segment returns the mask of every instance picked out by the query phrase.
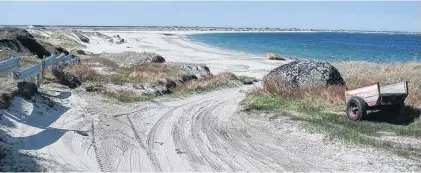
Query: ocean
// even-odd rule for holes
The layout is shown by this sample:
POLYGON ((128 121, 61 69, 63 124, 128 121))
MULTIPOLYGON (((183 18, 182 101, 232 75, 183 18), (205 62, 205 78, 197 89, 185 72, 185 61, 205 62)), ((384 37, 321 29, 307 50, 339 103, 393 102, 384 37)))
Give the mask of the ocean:
POLYGON ((321 60, 330 62, 353 61, 365 61, 382 63, 395 62, 421 61, 421 35, 409 34, 362 33, 328 32, 286 32, 282 33, 276 32, 270 33, 221 33, 193 34, 186 37, 193 41, 203 43, 210 46, 252 54, 264 56, 268 52, 273 52, 277 54, 292 57, 321 60))

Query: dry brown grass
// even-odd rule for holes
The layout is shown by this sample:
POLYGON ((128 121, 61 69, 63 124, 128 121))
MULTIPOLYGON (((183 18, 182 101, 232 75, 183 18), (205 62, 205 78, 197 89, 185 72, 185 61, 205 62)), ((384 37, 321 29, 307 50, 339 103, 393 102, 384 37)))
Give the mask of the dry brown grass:
POLYGON ((405 81, 409 81, 409 94, 406 100, 406 104, 414 107, 421 108, 421 62, 392 63, 388 63, 380 64, 364 62, 342 62, 344 63, 335 64, 335 66, 340 72, 342 76, 345 80, 348 87, 350 89, 369 84, 376 82, 380 82, 380 85, 390 84, 405 81))
POLYGON ((301 99, 318 100, 322 100, 330 104, 340 104, 344 103, 344 97, 345 87, 341 86, 311 86, 303 88, 297 88, 292 86, 288 81, 281 77, 277 76, 272 76, 264 79, 263 84, 263 88, 255 90, 256 94, 263 94, 266 92, 283 98, 290 99, 301 99))
POLYGON ((126 103, 138 101, 142 101, 147 100, 153 98, 153 96, 139 95, 135 93, 128 91, 103 91, 104 94, 109 97, 114 98, 121 102, 126 103))
POLYGON ((88 59, 84 59, 82 60, 82 64, 86 64, 93 65, 98 64, 114 69, 118 69, 119 67, 119 65, 115 62, 111 60, 104 58, 92 58, 88 59))
POLYGON ((179 67, 175 66, 171 66, 167 64, 155 63, 144 63, 146 64, 142 64, 136 65, 132 67, 124 67, 120 69, 119 73, 122 77, 126 77, 129 81, 138 82, 145 82, 147 83, 154 82, 161 79, 172 78, 177 78, 181 77, 184 73, 179 67))
POLYGON ((218 75, 201 78, 197 80, 193 80, 177 86, 174 90, 174 95, 178 95, 186 93, 192 93, 203 92, 211 90, 218 88, 229 87, 240 85, 240 82, 235 74, 228 72, 224 73, 222 73, 218 75))
POLYGON ((184 74, 182 70, 176 66, 170 66, 166 64, 150 63, 136 65, 132 67, 120 67, 115 63, 107 59, 99 58, 92 58, 79 65, 75 65, 71 67, 71 72, 81 78, 82 80, 87 81, 95 82, 112 83, 120 84, 125 83, 149 83, 154 82, 161 79, 172 78, 179 78, 184 74), (99 63, 107 67, 113 68, 113 73, 107 75, 105 74, 100 74, 93 68, 98 65, 95 63, 99 63))
MULTIPOLYGON (((383 85, 391 84, 404 81, 409 81, 409 94, 405 101, 407 105, 418 108, 421 108, 421 63, 413 62, 402 63, 380 64, 364 62, 345 62, 334 65, 339 70, 347 85, 348 89, 359 87, 377 82, 383 85)), ((253 92, 265 92, 285 98, 290 99, 317 99, 330 104, 345 104, 344 96, 345 88, 340 86, 314 87, 309 87, 297 89, 288 84, 289 82, 279 77, 273 77, 267 78, 263 81, 263 88, 258 91, 253 92)))
POLYGON ((81 65, 72 65, 70 72, 78 77, 83 81, 94 81, 96 82, 101 80, 102 76, 95 71, 95 69, 94 69, 89 65, 83 64, 79 64, 81 65))

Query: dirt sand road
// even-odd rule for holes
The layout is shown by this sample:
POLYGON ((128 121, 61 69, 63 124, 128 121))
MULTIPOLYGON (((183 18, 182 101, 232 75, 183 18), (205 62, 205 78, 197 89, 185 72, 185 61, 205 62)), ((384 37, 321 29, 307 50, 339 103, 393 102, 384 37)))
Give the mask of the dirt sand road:
POLYGON ((364 149, 345 149, 325 141, 323 135, 314 135, 306 133, 292 125, 269 122, 258 118, 247 117, 237 111, 238 104, 244 97, 243 88, 235 88, 191 97, 183 100, 178 99, 145 105, 133 105, 122 112, 121 110, 99 117, 100 121, 94 129, 94 137, 97 149, 96 153, 102 171, 315 171, 376 171, 381 170, 394 171, 417 170, 417 164, 395 156, 364 149))
MULTIPOLYGON (((22 149, 44 157, 48 157, 65 166, 62 170, 92 171, 247 171, 403 171, 420 170, 419 163, 398 157, 394 155, 367 148, 344 148, 325 140, 323 135, 311 134, 305 132, 292 122, 281 120, 277 122, 254 116, 248 116, 238 111, 239 102, 244 98, 247 87, 241 87, 201 94, 182 99, 172 99, 149 102, 142 102, 131 104, 120 104, 111 102, 97 95, 86 95, 73 90, 71 95, 61 99, 60 106, 50 110, 44 110, 39 106, 23 102, 15 103, 16 110, 12 109, 4 113, 6 118, 2 119, 3 124, 6 120, 15 125, 7 130, 14 137, 17 144, 22 149), (32 115, 24 115, 25 111, 32 115)), ((58 169, 51 167, 53 171, 58 169)))

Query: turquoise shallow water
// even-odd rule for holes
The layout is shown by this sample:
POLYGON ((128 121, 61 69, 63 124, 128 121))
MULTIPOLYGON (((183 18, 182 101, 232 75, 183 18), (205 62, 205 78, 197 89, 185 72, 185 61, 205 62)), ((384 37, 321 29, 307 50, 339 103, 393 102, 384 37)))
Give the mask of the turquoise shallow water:
POLYGON ((288 33, 225 33, 197 34, 186 36, 193 41, 200 42, 211 46, 254 54, 263 55, 269 52, 273 52, 282 55, 300 58, 305 58, 321 60, 333 62, 354 60, 355 61, 360 60, 372 62, 394 62, 421 61, 421 35, 399 34, 365 33, 320 32, 292 32, 288 33))

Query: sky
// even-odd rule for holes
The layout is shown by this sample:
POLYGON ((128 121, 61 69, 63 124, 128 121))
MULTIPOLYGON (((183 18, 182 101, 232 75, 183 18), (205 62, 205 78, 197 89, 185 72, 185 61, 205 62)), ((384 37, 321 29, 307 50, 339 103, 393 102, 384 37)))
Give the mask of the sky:
POLYGON ((362 1, 354 2, 342 2, 338 1, 322 2, 257 2, 225 2, 221 1, 209 2, 194 2, 190 1, 180 2, 141 2, 137 1, 115 2, 100 2, 96 1, 88 2, 79 1, 69 2, 26 2, 0 1, 0 25, 71 25, 126 26, 197 26, 220 27, 269 27, 315 29, 337 29, 399 31, 421 32, 421 1, 416 2, 366 2, 362 1))

